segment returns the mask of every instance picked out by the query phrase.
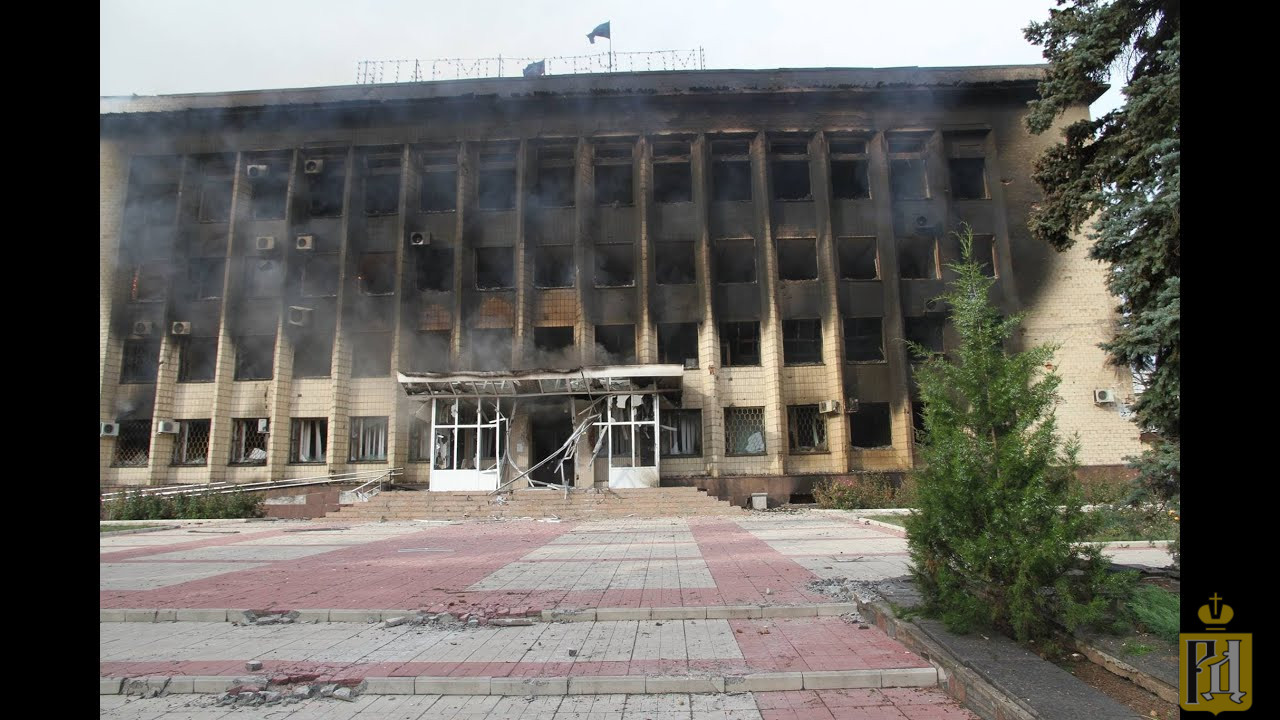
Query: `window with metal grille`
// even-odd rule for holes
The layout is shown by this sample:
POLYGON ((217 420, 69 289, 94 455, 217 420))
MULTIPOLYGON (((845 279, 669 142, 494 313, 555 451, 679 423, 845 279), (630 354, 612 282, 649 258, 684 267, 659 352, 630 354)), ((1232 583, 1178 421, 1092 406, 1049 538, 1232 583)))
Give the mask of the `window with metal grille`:
POLYGON ((826 418, 818 412, 818 405, 788 406, 789 453, 796 454, 828 452, 826 426, 826 418))
POLYGON ((431 462, 431 422, 415 417, 410 422, 409 462, 431 462))
POLYGON ((656 203, 680 203, 692 201, 692 181, 690 157, 690 142, 686 140, 667 140, 653 142, 653 173, 654 199, 656 203))
POLYGON ((391 253, 367 253, 360 257, 358 270, 359 288, 362 294, 372 296, 390 295, 394 293, 395 285, 395 255, 391 253))
POLYGON ((698 350, 698 336, 697 323, 672 323, 657 325, 657 340, 659 361, 663 363, 671 363, 689 366, 692 360, 692 367, 697 367, 699 355, 698 350))
POLYGON ((574 169, 575 149, 571 144, 562 146, 550 146, 539 148, 537 154, 537 169, 534 192, 534 204, 543 207, 573 207, 575 203, 574 169))
POLYGON ((391 370, 390 360, 392 341, 392 335, 388 331, 379 333, 356 333, 352 335, 352 377, 358 378, 367 377, 383 377, 389 375, 391 370))
POLYGON ((507 289, 515 287, 514 258, 514 251, 511 246, 504 247, 477 247, 474 251, 475 273, 475 285, 478 290, 507 289))
POLYGON ((283 266, 281 262, 275 259, 260 257, 246 257, 245 265, 244 293, 246 297, 275 297, 281 294, 283 283, 283 266))
POLYGON ((816 239, 810 238, 784 238, 776 240, 779 279, 788 281, 817 279, 817 258, 816 239))
POLYGON ((207 419, 179 420, 179 431, 175 438, 172 465, 193 465, 202 466, 207 464, 211 421, 207 419))
POLYGON ((163 264, 155 263, 148 263, 136 267, 132 275, 130 291, 130 300, 134 302, 162 302, 165 298, 167 281, 166 268, 163 264))
POLYGON ((611 144, 596 145, 594 167, 596 199, 597 205, 630 206, 634 204, 633 187, 633 164, 632 160, 633 148, 631 144, 611 144))
POLYGON ((747 407, 745 408, 725 408, 726 455, 732 456, 743 455, 762 455, 766 453, 764 430, 764 407, 747 407))
POLYGON ((851 445, 860 448, 871 448, 888 447, 892 445, 889 403, 878 403, 858 402, 855 411, 849 414, 851 445))
POLYGON ((796 320, 784 320, 782 324, 783 338, 784 363, 788 365, 805 364, 822 364, 822 332, 820 319, 798 319, 796 320))
POLYGON ((273 376, 273 364, 275 344, 275 334, 270 335, 248 335, 238 337, 235 342, 236 350, 236 357, 235 380, 270 380, 273 376))
POLYGON ((306 258, 303 265, 302 274, 301 292, 303 297, 333 297, 337 295, 339 271, 339 257, 337 253, 317 253, 306 258))
POLYGON ((715 281, 720 284, 735 283, 756 283, 756 262, 754 240, 749 238, 723 238, 715 241, 714 247, 715 255, 715 281))
POLYGON ((144 339, 124 340, 120 382, 124 384, 145 383, 155 383, 158 371, 160 340, 144 339))
POLYGON ((294 418, 291 422, 291 435, 289 463, 324 463, 326 459, 327 439, 327 418, 294 418))
POLYGON ((216 337, 193 337, 189 336, 182 339, 180 344, 178 382, 212 382, 215 377, 218 341, 216 337))
POLYGON ((113 465, 131 467, 146 466, 149 461, 149 455, 152 423, 150 419, 143 420, 127 420, 119 423, 119 434, 116 439, 115 451, 113 465))
POLYGON ((536 247, 534 251, 534 283, 537 288, 556 288, 573 287, 575 278, 575 268, 572 245, 550 245, 536 247))
POLYGON ((747 366, 760 364, 760 326, 758 321, 742 321, 740 322, 723 322, 720 326, 721 366, 747 366))
POLYGON ((843 237, 838 239, 838 245, 840 272, 840 278, 850 280, 873 280, 878 279, 878 260, 875 237, 843 237))
POLYGON ((885 362, 883 346, 882 318, 845 318, 843 322, 846 361, 851 363, 872 362, 885 362))
POLYGON ((451 291, 453 287, 453 266, 454 252, 452 248, 431 245, 417 248, 415 260, 415 276, 417 291, 451 291))
POLYGON ((188 269, 188 277, 190 285, 190 298, 197 300, 216 299, 222 296, 225 271, 225 260, 218 258, 197 258, 191 260, 188 269))
POLYGON ((711 142, 712 167, 712 185, 713 201, 751 201, 752 195, 750 141, 745 139, 715 140, 711 142))
POLYGON ((267 461, 267 433, 259 431, 267 419, 264 418, 238 418, 233 420, 233 427, 230 464, 239 465, 265 465, 267 461))
POLYGON ((385 461, 387 456, 387 439, 388 417, 352 417, 350 425, 350 443, 349 462, 374 462, 385 461))
POLYGON ((869 163, 867 157, 865 139, 832 137, 829 143, 831 177, 833 196, 836 200, 870 198, 868 174, 869 163))
POLYGON ((938 278, 936 244, 934 237, 924 238, 913 237, 897 239, 898 248, 899 276, 904 279, 934 279, 938 278))
POLYGON ((421 156, 422 164, 422 174, 420 178, 420 209, 424 212, 448 212, 456 210, 457 200, 457 147, 449 147, 424 151, 421 156))
POLYGON ((702 411, 698 409, 687 409, 683 410, 663 410, 660 415, 661 429, 661 440, 660 453, 661 457, 698 457, 702 455, 701 441, 702 431, 702 411))
POLYGON ((634 364, 636 359, 635 325, 601 325, 595 327, 596 345, 596 357, 598 363, 607 365, 620 364, 634 364))
POLYGON ((599 244, 595 249, 596 264, 594 283, 596 287, 630 287, 635 285, 635 247, 633 243, 599 244))
POLYGON ((333 332, 329 331, 318 331, 298 337, 294 344, 293 367, 293 374, 295 378, 314 377, 330 377, 331 371, 333 332))
POLYGON ((696 265, 693 242, 681 241, 659 241, 654 243, 655 279, 656 284, 693 284, 696 279, 696 265))

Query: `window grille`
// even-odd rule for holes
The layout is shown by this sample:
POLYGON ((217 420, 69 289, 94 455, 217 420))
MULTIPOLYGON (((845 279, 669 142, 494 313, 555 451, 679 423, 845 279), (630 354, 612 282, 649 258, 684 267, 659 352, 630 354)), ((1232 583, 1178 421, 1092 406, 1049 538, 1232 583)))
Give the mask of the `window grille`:
POLYGON ((826 427, 826 420, 818 411, 818 405, 788 406, 789 451, 793 453, 824 452, 828 451, 826 427))
POLYGON ((766 447, 764 433, 764 407, 750 407, 748 408, 725 408, 726 455, 762 455, 766 453, 766 447))
POLYGON ((179 420, 179 432, 175 439, 172 465, 195 465, 202 466, 207 464, 210 430, 210 419, 201 420, 179 420))
POLYGON ((114 466, 133 466, 144 467, 149 463, 151 420, 125 420, 120 423, 119 434, 116 440, 114 466))
POLYGON ((231 455, 231 464, 257 465, 265 465, 267 458, 267 434, 259 431, 261 418, 234 419, 231 455))

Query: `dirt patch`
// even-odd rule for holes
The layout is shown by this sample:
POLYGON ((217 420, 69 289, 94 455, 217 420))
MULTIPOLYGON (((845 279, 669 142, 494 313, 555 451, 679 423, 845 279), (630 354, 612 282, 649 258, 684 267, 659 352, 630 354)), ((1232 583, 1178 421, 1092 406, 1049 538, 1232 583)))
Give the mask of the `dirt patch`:
POLYGON ((1154 694, 1124 679, 1093 663, 1079 654, 1054 660, 1055 664, 1070 672, 1086 684, 1128 707, 1143 717, 1165 720, 1179 717, 1179 708, 1175 704, 1164 701, 1154 694))

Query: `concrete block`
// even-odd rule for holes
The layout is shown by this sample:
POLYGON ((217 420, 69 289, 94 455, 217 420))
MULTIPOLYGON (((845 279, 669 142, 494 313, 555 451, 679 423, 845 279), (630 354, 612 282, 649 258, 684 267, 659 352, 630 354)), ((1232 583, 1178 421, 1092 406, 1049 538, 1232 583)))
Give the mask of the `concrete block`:
POLYGON ((707 615, 707 607, 656 607, 651 609, 651 619, 658 620, 663 620, 706 619, 707 615))
POLYGON ((166 688, 167 693, 172 694, 191 694, 195 692, 194 685, 194 676, 175 676, 170 678, 169 682, 166 688))
POLYGON ((414 691, 415 695, 490 695, 490 677, 439 677, 421 676, 415 678, 414 691))
POLYGON ((330 622, 330 610, 326 609, 305 609, 293 611, 298 613, 295 622, 311 622, 315 621, 326 622, 330 622))
POLYGON ((879 688, 881 681, 881 671, 877 669, 869 670, 811 671, 803 673, 803 690, 834 689, 879 688))
POLYGON ((378 610, 358 609, 330 609, 328 622, 341 622, 368 623, 377 622, 382 619, 382 612, 378 610))
POLYGON ((410 677, 370 677, 365 679, 367 685, 364 691, 365 694, 384 695, 415 695, 415 688, 416 678, 410 677))
POLYGON ((837 603, 835 604, 825 604, 817 606, 817 613, 818 617, 835 616, 859 612, 858 607, 856 603, 837 603))
POLYGON ((632 621, 649 620, 651 609, 647 607, 643 608, 600 608, 596 609, 596 621, 632 621))
POLYGON ((108 678, 100 677, 100 695, 111 695, 120 694, 123 682, 123 678, 108 678))
POLYGON ((226 622, 228 618, 228 609, 220 609, 185 608, 176 610, 176 620, 183 622, 226 622))
POLYGON ((742 676, 730 676, 724 678, 725 692, 757 692, 780 691, 797 691, 803 689, 803 674, 799 672, 777 672, 773 673, 759 673, 742 676))
POLYGON ((596 611, 593 609, 585 610, 542 610, 541 617, 544 622, 591 622, 596 620, 596 611))
POLYGON ((936 668, 930 667, 926 668, 881 669, 881 687, 933 687, 939 684, 938 672, 936 668))
POLYGON ((177 619, 177 613, 176 609, 159 609, 156 611, 155 622, 175 622, 177 619))
POLYGON ((100 622, 125 622, 125 610, 121 609, 100 609, 100 622))
POLYGON ((124 622, 154 622, 157 610, 153 609, 148 610, 144 609, 124 609, 124 622))
POLYGON ((817 617, 817 609, 813 606, 766 606, 762 608, 762 618, 786 618, 817 617))
POLYGON ((645 692, 650 694, 661 693, 721 693, 725 691, 724 677, 674 676, 666 677, 650 676, 646 678, 645 692))
POLYGON ((598 694, 642 694, 646 692, 646 677, 638 675, 633 676, 574 676, 569 678, 568 694, 573 695, 598 694))
POLYGON ((762 617, 762 606, 738 605, 740 606, 729 606, 711 607, 707 608, 707 613, 706 617, 709 619, 757 619, 762 617))
POLYGON ((497 695, 563 695, 568 694, 568 677, 529 678, 507 677, 505 678, 492 678, 490 682, 490 694, 497 695))
POLYGON ((403 618, 407 619, 417 613, 416 611, 410 610, 392 610, 391 609, 379 611, 379 620, 384 621, 396 618, 403 618))
POLYGON ((227 676, 192 676, 193 688, 193 692, 198 693, 221 693, 227 691, 232 685, 234 678, 227 676))

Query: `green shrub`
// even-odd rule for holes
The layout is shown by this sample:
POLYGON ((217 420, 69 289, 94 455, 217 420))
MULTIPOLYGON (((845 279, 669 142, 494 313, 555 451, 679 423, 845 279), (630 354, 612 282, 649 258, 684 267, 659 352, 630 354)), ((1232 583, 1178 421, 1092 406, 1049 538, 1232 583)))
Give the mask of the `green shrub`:
POLYGON ((895 482, 892 474, 873 472, 868 472, 846 477, 838 477, 825 479, 814 485, 813 495, 819 507, 831 509, 857 509, 911 507, 908 503, 914 501, 914 481, 904 481, 900 484, 895 482))
POLYGON ((1139 628, 1159 637, 1170 643, 1176 643, 1180 629, 1180 597, 1161 588, 1151 585, 1139 584, 1126 604, 1126 608, 1139 628))
POLYGON ((261 518, 265 513, 263 506, 263 497, 259 494, 239 492, 223 493, 206 493, 195 495, 166 496, 144 495, 139 490, 127 490, 122 498, 104 503, 102 513, 104 519, 115 520, 202 519, 261 518))

